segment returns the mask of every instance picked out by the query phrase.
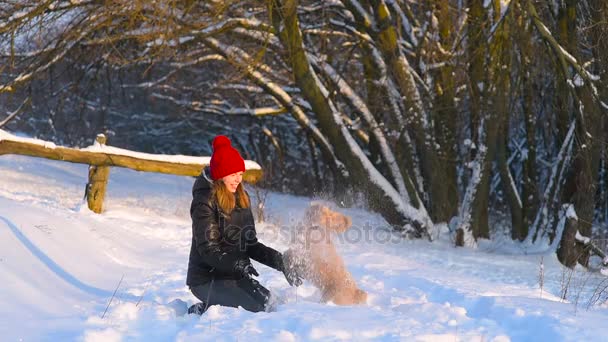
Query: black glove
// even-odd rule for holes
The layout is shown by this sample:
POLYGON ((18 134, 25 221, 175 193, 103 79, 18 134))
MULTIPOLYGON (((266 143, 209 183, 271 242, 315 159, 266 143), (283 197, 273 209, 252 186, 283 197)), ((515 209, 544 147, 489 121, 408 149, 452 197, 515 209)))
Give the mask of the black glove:
POLYGON ((283 273, 286 279, 290 286, 294 286, 298 287, 299 286, 303 283, 302 279, 299 274, 296 273, 294 269, 284 268, 283 273))
POLYGON ((297 261, 292 250, 287 250, 283 255, 282 265, 281 269, 286 279, 290 286, 295 286, 297 287, 303 284, 302 276, 299 274, 296 261, 297 261))
POLYGON ((259 274, 252 265, 250 261, 245 259, 239 259, 235 264, 233 268, 233 269, 235 273, 236 274, 242 278, 250 278, 253 276, 259 276, 259 274))

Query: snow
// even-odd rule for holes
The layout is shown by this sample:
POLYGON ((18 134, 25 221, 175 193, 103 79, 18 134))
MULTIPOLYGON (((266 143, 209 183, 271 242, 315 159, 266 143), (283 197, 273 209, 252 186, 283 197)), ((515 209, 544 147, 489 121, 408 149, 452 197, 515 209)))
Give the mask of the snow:
POLYGON ((500 10, 501 16, 502 18, 505 14, 511 3, 511 0, 500 0, 500 10))
POLYGON ((577 73, 574 77, 574 80, 572 81, 575 87, 580 87, 584 86, 584 81, 582 77, 578 74, 577 73))
POLYGON ((581 233, 577 230, 575 237, 576 240, 584 244, 585 245, 590 244, 588 243, 592 240, 588 237, 586 237, 580 234, 581 233))
MULTIPOLYGON (((151 160, 164 161, 187 164, 201 164, 208 165, 210 161, 210 157, 199 157, 179 155, 160 155, 137 152, 100 144, 95 144, 88 147, 80 149, 83 151, 114 154, 115 155, 128 156, 136 158, 151 160)), ((253 166, 257 169, 262 168, 256 163, 248 160, 249 164, 245 168, 253 166)))
POLYGON ((567 208, 566 215, 569 219, 578 220, 578 217, 575 210, 573 205, 569 205, 567 208))
POLYGON ((474 201, 478 193, 479 184, 482 179, 483 165, 484 165, 487 153, 487 147, 483 143, 485 136, 484 127, 486 127, 485 123, 485 119, 482 119, 478 129, 479 139, 479 148, 474 160, 468 163, 471 170, 471 174, 469 182, 467 186, 464 198, 458 214, 458 229, 461 229, 464 235, 463 240, 464 246, 471 247, 477 247, 477 242, 474 237, 472 231, 472 210, 474 201))
POLYGON ((13 22, 21 19, 30 13, 27 11, 16 11, 5 21, 1 23, 0 24, 0 29, 1 29, 7 26, 7 23, 13 22))
POLYGON ((4 130, 0 129, 0 142, 4 140, 17 142, 28 143, 42 146, 49 149, 54 149, 57 147, 54 143, 41 140, 33 138, 22 137, 14 135, 4 130))
MULTIPOLYGON (((602 300, 591 303, 593 292, 606 277, 578 268, 572 271, 561 266, 552 251, 525 252, 521 245, 499 236, 493 241, 481 240, 477 249, 453 248, 446 228, 436 241, 406 241, 392 231, 380 216, 358 208, 335 208, 352 217, 354 228, 335 238, 337 248, 360 287, 370 294, 367 305, 346 307, 320 303, 318 291, 308 282, 299 288, 290 288, 281 274, 257 263, 260 281, 278 297, 277 312, 252 313, 239 309, 212 306, 203 316, 188 315, 176 316, 174 312, 181 304, 190 305, 196 301, 184 284, 191 236, 189 213, 191 178, 113 168, 109 180, 105 212, 100 215, 90 212, 82 201, 88 166, 29 157, 8 155, 0 157, 0 277, 3 281, 0 298, 0 334, 3 340, 158 341, 194 341, 272 340, 283 341, 326 340, 438 341, 602 341, 608 333, 608 306, 602 300), (567 300, 561 300, 565 274, 570 281, 567 300), (539 266, 543 264, 542 290, 539 285, 539 266)), ((281 251, 286 250, 289 233, 312 199, 270 192, 265 204, 267 221, 257 224, 260 240, 281 251)))

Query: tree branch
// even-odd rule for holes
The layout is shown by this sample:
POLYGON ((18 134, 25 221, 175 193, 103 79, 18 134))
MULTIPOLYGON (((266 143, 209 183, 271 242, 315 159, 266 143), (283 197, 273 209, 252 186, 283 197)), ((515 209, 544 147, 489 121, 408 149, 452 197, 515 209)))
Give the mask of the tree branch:
POLYGON ((10 121, 25 110, 25 108, 29 106, 31 103, 31 97, 29 97, 25 100, 21 104, 14 112, 10 113, 8 117, 1 122, 0 123, 0 129, 6 125, 10 121))

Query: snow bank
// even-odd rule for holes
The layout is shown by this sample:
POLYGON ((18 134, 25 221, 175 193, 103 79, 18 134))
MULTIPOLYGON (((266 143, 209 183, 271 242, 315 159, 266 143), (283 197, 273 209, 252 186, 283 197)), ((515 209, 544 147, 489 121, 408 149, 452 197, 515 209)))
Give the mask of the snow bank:
MULTIPOLYGON (((381 217, 360 209, 336 209, 352 217, 354 227, 334 240, 356 282, 370 295, 366 306, 343 307, 319 302, 319 292, 308 282, 298 289, 290 288, 280 273, 256 263, 260 282, 272 291, 278 304, 276 312, 255 314, 239 309, 213 306, 202 316, 175 314, 196 301, 184 284, 191 236, 189 213, 191 178, 157 174, 143 174, 125 169, 115 169, 109 184, 107 211, 101 215, 92 214, 74 195, 82 195, 86 166, 19 156, 1 156, 0 163, 0 278, 4 280, 0 298, 0 334, 3 340, 163 341, 176 340, 216 341, 253 340, 299 341, 306 340, 467 341, 602 341, 608 334, 608 308, 598 300, 587 310, 592 293, 605 277, 578 269, 570 273, 559 264, 553 254, 523 254, 522 245, 508 241, 481 242, 478 249, 453 248, 445 235, 433 243, 422 241, 405 241, 392 231, 381 217), (561 300, 564 279, 570 279, 567 300, 561 300), (541 257, 543 261, 543 289, 539 285, 539 270, 541 257)), ((312 199, 271 193, 265 203, 267 222, 257 224, 261 240, 280 251, 287 249, 289 233, 301 218, 303 210, 312 199)))

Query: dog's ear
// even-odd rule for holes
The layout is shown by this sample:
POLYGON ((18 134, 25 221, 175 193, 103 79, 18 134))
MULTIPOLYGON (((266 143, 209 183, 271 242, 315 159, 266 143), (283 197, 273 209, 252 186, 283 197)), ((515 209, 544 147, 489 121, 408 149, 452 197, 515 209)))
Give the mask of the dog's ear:
POLYGON ((323 226, 327 229, 334 231, 338 233, 342 233, 349 229, 352 223, 350 217, 337 212, 335 212, 326 207, 321 207, 321 222, 323 226))

